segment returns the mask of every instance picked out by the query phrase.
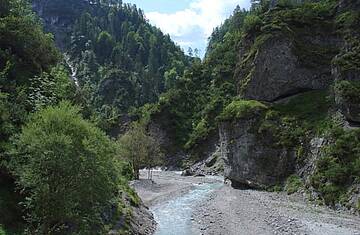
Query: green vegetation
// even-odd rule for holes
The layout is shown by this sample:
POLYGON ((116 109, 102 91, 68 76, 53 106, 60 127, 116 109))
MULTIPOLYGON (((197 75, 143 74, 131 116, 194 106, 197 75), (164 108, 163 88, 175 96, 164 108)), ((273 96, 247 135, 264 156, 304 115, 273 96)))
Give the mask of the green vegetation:
POLYGON ((231 102, 229 105, 224 108, 223 112, 219 115, 218 119, 222 121, 226 121, 239 119, 248 118, 267 109, 267 106, 257 101, 251 100, 238 100, 231 102))
POLYGON ((348 36, 346 39, 348 44, 349 44, 349 48, 351 48, 351 50, 346 51, 342 51, 341 54, 334 59, 334 63, 339 66, 342 72, 357 71, 359 71, 360 65, 360 55, 359 57, 360 51, 360 45, 359 38, 357 37, 348 36))
POLYGON ((159 144, 154 137, 150 136, 146 131, 144 125, 140 123, 133 123, 129 131, 123 135, 119 138, 120 152, 120 156, 124 159, 128 160, 131 164, 135 179, 139 179, 139 171, 141 167, 145 167, 150 170, 155 167, 160 165, 161 161, 162 155, 159 144))
MULTIPOLYGON (((269 105, 253 100, 243 100, 238 97, 246 88, 256 70, 255 60, 264 43, 280 38, 288 40, 302 67, 311 69, 337 65, 341 73, 358 71, 360 48, 358 32, 359 13, 354 11, 336 13, 335 0, 307 1, 302 5, 290 0, 279 1, 271 10, 268 0, 254 0, 250 12, 236 7, 232 16, 212 32, 204 60, 185 55, 179 47, 171 41, 170 37, 148 23, 142 10, 118 0, 105 1, 59 0, 48 1, 41 12, 44 18, 59 18, 50 26, 57 35, 56 41, 66 53, 66 63, 53 43, 54 35, 43 33, 43 27, 26 0, 2 0, 0 7, 0 234, 21 233, 25 227, 30 234, 76 233, 81 234, 102 234, 110 230, 116 222, 125 221, 121 229, 126 230, 132 215, 130 206, 138 206, 141 200, 128 185, 128 180, 139 177, 139 168, 144 167, 150 168, 162 163, 160 147, 155 137, 146 132, 149 122, 160 123, 175 144, 166 151, 187 150, 191 155, 190 160, 196 161, 203 156, 198 150, 214 135, 220 122, 251 118, 260 113, 258 121, 252 130, 279 148, 295 150, 300 161, 306 160, 308 140, 317 135, 324 135, 334 143, 324 149, 311 183, 329 205, 339 202, 347 192, 349 186, 360 177, 359 141, 360 133, 356 130, 344 131, 329 121, 329 111, 332 107, 328 91, 310 91, 291 98, 288 102, 269 105), (321 42, 335 30, 340 35, 345 35, 346 47, 341 51, 321 42), (138 120, 115 142, 105 135, 103 130, 117 137, 123 117, 138 120), (73 69, 77 71, 78 87, 70 78, 73 69), (68 25, 66 36, 62 30, 64 25, 68 25), (315 36, 321 40, 308 41, 315 36)), ((334 87, 335 94, 348 101, 357 103, 360 85, 352 81, 337 81, 334 87)), ((293 174, 286 182, 285 189, 290 195, 304 186, 302 180, 293 174)), ((272 190, 280 190, 279 185, 272 190)), ((44 1, 34 0, 38 4, 44 1)))
POLYGON ((328 124, 327 117, 328 119, 328 111, 332 104, 330 95, 328 91, 309 91, 291 98, 287 103, 274 105, 273 109, 276 111, 287 117, 294 118, 300 121, 303 128, 314 131, 320 133, 328 124))
POLYGON ((299 176, 295 175, 290 175, 292 176, 289 176, 286 182, 284 190, 289 194, 292 194, 298 192, 304 185, 303 181, 302 180, 299 176))
POLYGON ((78 231, 89 233, 94 230, 94 226, 102 229, 101 214, 109 204, 110 200, 116 197, 119 178, 116 156, 116 146, 100 130, 81 118, 79 109, 67 103, 62 103, 58 106, 47 108, 33 115, 23 130, 15 144, 16 150, 10 163, 12 171, 17 178, 17 182, 22 191, 26 193, 26 199, 23 203, 28 213, 26 219, 30 226, 29 230, 43 234, 71 230, 73 226, 78 231))
POLYGON ((280 185, 274 185, 276 186, 272 186, 266 189, 268 192, 277 192, 278 193, 283 191, 283 187, 280 185))
POLYGON ((24 222, 22 218, 21 219, 22 213, 22 209, 19 203, 24 199, 19 193, 14 191, 15 185, 14 180, 8 175, 0 174, 0 186, 1 184, 0 193, 0 229, 2 224, 7 226, 1 229, 3 229, 8 232, 7 234, 11 231, 19 231, 24 227, 24 222))
MULTIPOLYGON (((52 35, 43 33, 42 28, 39 24, 37 19, 33 13, 29 10, 27 1, 17 0, 11 1, 5 0, 11 10, 7 11, 1 14, 0 23, 0 69, 2 75, 8 78, 16 81, 18 85, 29 82, 28 78, 38 74, 42 71, 47 71, 56 63, 59 58, 59 55, 57 50, 53 44, 53 39, 52 35)), ((13 83, 3 84, 3 90, 7 90, 14 84, 13 83)))
POLYGON ((258 130, 257 128, 257 133, 268 138, 272 137, 274 142, 273 147, 283 147, 292 149, 298 147, 303 140, 308 137, 307 134, 307 130, 301 126, 301 123, 297 119, 285 116, 281 116, 281 114, 272 110, 266 113, 265 118, 261 120, 258 130))
POLYGON ((202 119, 196 126, 191 133, 188 141, 184 147, 188 149, 193 146, 198 142, 202 140, 205 140, 207 136, 208 136, 210 131, 212 131, 207 122, 205 119, 202 119))
MULTIPOLYGON (((56 72, 54 67, 59 59, 59 54, 53 43, 51 35, 43 32, 38 20, 36 16, 31 12, 27 1, 18 0, 10 1, 6 0, 1 2, 0 13, 0 138, 0 224, 2 224, 2 232, 8 234, 13 231, 18 231, 23 228, 22 209, 19 204, 24 198, 20 193, 15 191, 14 177, 9 173, 8 164, 10 158, 9 153, 12 148, 12 143, 11 138, 20 132, 21 126, 27 121, 28 113, 37 109, 40 103, 54 103, 64 95, 66 86, 64 80, 55 83, 59 86, 57 91, 64 91, 63 93, 55 94, 54 86, 52 78, 56 75, 57 78, 63 77, 56 72), (40 100, 44 102, 35 102, 40 100)), ((67 76, 66 78, 67 84, 71 84, 67 76)))
MULTIPOLYGON (((62 62, 62 58, 53 41, 54 35, 44 33, 40 20, 30 9, 29 3, 24 0, 3 0, 0 5, 0 234, 21 234, 25 231, 29 234, 105 234, 120 221, 125 221, 119 232, 126 232, 132 215, 130 206, 139 206, 140 200, 136 194, 128 185, 128 180, 133 179, 133 172, 127 158, 123 158, 124 149, 104 134, 90 119, 109 130, 121 111, 126 113, 129 107, 141 105, 141 102, 150 102, 149 96, 138 101, 136 95, 144 92, 136 89, 147 86, 141 79, 149 83, 146 89, 161 92, 163 86, 162 75, 169 69, 176 68, 180 75, 188 60, 177 46, 157 29, 149 25, 143 17, 141 11, 129 5, 120 5, 115 21, 109 20, 113 25, 123 12, 125 25, 122 32, 130 35, 136 31, 145 38, 144 49, 149 55, 141 66, 133 61, 137 57, 133 53, 126 69, 119 61, 122 55, 129 59, 124 39, 113 35, 117 32, 120 36, 119 29, 111 32, 110 25, 103 21, 116 7, 103 5, 98 2, 85 10, 90 12, 84 15, 81 22, 78 9, 84 9, 85 1, 49 1, 43 14, 60 15, 74 25, 74 32, 80 32, 85 35, 72 35, 73 43, 69 38, 62 43, 68 48, 72 63, 76 61, 80 87, 76 87, 70 76, 71 71, 68 65, 62 62), (97 96, 104 82, 118 91, 113 97, 97 96), (159 79, 159 84, 147 78, 159 79), (88 44, 78 40, 89 39, 88 44), (140 74, 140 70, 153 70, 140 74), (76 31, 78 26, 84 27, 76 31)), ((157 146, 152 138, 151 146, 157 146)), ((133 38, 129 39, 129 43, 134 43, 133 38)))
POLYGON ((360 101, 360 82, 355 81, 351 81, 341 80, 342 81, 338 81, 335 83, 334 90, 336 94, 337 95, 342 98, 346 101, 350 103, 359 103, 360 101))
POLYGON ((359 147, 360 134, 360 130, 344 130, 338 127, 339 128, 333 128, 329 134, 329 136, 333 141, 333 143, 324 149, 324 155, 317 164, 317 170, 311 179, 312 186, 321 192, 326 204, 333 205, 338 202, 347 191, 347 187, 353 183, 356 178, 360 176, 360 167, 359 163, 360 159, 359 147))
POLYGON ((233 78, 237 60, 238 43, 241 38, 244 19, 248 12, 237 7, 230 18, 226 20, 222 26, 215 28, 209 40, 210 40, 203 63, 198 59, 194 59, 190 67, 188 67, 183 76, 178 76, 177 81, 171 84, 171 89, 162 95, 159 100, 158 105, 152 106, 151 109, 142 109, 140 116, 148 120, 155 120, 161 117, 162 124, 171 134, 177 148, 181 148, 185 147, 190 150, 205 140, 217 127, 216 117, 222 112, 223 107, 229 104, 236 95, 236 82, 233 78))
POLYGON ((244 21, 244 28, 245 32, 250 33, 258 31, 261 27, 263 23, 261 19, 258 15, 252 14, 248 14, 250 15, 247 15, 244 21))
POLYGON ((96 1, 93 5, 89 1, 75 0, 55 0, 45 4, 38 1, 45 8, 41 11, 44 17, 58 17, 60 28, 63 23, 71 25, 71 33, 59 35, 57 42, 63 46, 76 70, 80 88, 80 93, 87 97, 82 100, 82 105, 88 107, 87 116, 91 116, 95 119, 101 119, 99 126, 110 132, 115 128, 120 118, 133 108, 138 108, 148 103, 155 103, 163 92, 173 87, 176 80, 184 74, 184 70, 191 62, 192 58, 185 56, 182 50, 170 39, 169 35, 165 35, 157 28, 149 24, 142 10, 131 4, 126 4, 117 0, 110 3, 106 1, 96 1))
POLYGON ((344 47, 341 52, 334 60, 334 64, 338 65, 341 71, 339 72, 359 71, 360 65, 360 58, 359 54, 360 50, 360 45, 358 31, 358 26, 360 22, 360 16, 359 12, 350 10, 343 13, 337 16, 336 20, 336 24, 338 31, 344 35, 344 39, 347 45, 345 49, 344 47))

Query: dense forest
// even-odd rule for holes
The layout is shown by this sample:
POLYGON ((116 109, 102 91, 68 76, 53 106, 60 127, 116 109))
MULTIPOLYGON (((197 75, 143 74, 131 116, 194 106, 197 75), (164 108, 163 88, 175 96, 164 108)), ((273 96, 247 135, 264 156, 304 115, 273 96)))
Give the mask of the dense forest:
MULTIPOLYGON (((141 11, 134 6, 124 5, 120 2, 102 2, 94 3, 79 1, 54 1, 42 2, 46 7, 46 14, 65 14, 63 19, 69 23, 72 34, 62 42, 49 33, 45 33, 43 22, 32 10, 36 3, 32 4, 24 0, 6 0, 0 2, 0 81, 1 133, 0 156, 0 234, 7 234, 73 234, 96 234, 109 232, 119 221, 126 221, 116 232, 132 231, 131 207, 139 208, 139 199, 127 185, 127 181, 133 177, 132 165, 137 167, 135 159, 148 157, 149 153, 161 155, 153 138, 145 133, 142 126, 134 127, 137 134, 136 145, 125 137, 118 141, 110 139, 103 131, 108 131, 106 124, 142 104, 156 101, 158 95, 182 73, 189 60, 183 53, 169 38, 147 23, 141 11), (78 7, 86 7, 80 13, 78 7), (133 159, 129 157, 137 153, 133 159)), ((141 164, 153 164, 153 162, 141 160, 141 164)))
POLYGON ((131 109, 139 107, 147 103, 157 102, 159 95, 173 86, 178 77, 182 76, 185 68, 189 65, 191 58, 184 55, 179 46, 175 45, 168 35, 164 35, 161 31, 147 22, 143 12, 134 5, 124 4, 120 1, 92 3, 85 1, 54 1, 38 0, 33 2, 34 8, 45 21, 45 28, 55 34, 57 45, 63 49, 66 53, 68 63, 73 66, 73 71, 78 83, 80 92, 84 98, 84 105, 93 111, 89 114, 97 117, 104 128, 111 130, 112 125, 116 125, 119 117, 125 114, 131 109))

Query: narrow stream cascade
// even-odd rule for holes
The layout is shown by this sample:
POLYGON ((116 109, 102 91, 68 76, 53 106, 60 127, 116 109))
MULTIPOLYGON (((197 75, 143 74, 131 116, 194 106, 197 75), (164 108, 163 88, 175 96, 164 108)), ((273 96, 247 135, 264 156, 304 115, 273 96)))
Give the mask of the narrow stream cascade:
POLYGON ((77 74, 77 70, 73 65, 70 60, 70 56, 66 54, 64 54, 65 61, 66 63, 69 67, 71 71, 71 78, 74 82, 77 88, 79 88, 79 84, 78 80, 76 76, 77 74))
POLYGON ((194 189, 187 193, 172 200, 161 203, 154 206, 150 208, 158 225, 155 235, 185 235, 194 234, 192 230, 193 227, 191 218, 194 210, 197 204, 205 200, 212 192, 222 186, 221 180, 217 182, 211 183, 194 184, 194 189))

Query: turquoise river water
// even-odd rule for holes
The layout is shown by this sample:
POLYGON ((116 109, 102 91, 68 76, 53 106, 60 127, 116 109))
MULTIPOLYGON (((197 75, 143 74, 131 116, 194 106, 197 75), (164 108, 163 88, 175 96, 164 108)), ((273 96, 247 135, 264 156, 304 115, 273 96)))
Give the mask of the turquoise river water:
POLYGON ((194 234, 192 230, 193 227, 191 219, 193 211, 198 204, 206 199, 211 193, 222 185, 220 181, 219 182, 198 184, 194 185, 194 189, 187 193, 181 196, 166 202, 158 204, 154 207, 150 208, 158 225, 155 235, 192 235, 194 234))

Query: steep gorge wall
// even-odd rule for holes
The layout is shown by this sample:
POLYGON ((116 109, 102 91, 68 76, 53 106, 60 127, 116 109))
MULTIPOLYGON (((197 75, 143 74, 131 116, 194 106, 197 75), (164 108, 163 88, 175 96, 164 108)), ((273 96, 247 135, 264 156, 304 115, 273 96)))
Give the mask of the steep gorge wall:
POLYGON ((276 140, 270 135, 263 135, 258 133, 260 119, 262 118, 260 114, 256 114, 250 119, 246 119, 222 123, 219 128, 220 132, 221 154, 223 159, 225 159, 225 165, 224 174, 226 178, 231 180, 234 187, 247 187, 264 189, 277 184, 290 175, 294 171, 295 155, 295 151, 292 149, 280 148, 276 146, 276 140))
MULTIPOLYGON (((264 24, 260 30, 247 35, 240 44, 239 59, 235 76, 238 82, 238 94, 243 99, 265 102, 278 116, 277 128, 265 125, 267 117, 251 116, 246 119, 235 119, 230 122, 224 122, 219 126, 223 158, 225 159, 225 177, 231 180, 234 185, 246 185, 250 187, 263 188, 284 184, 288 176, 295 174, 302 178, 305 189, 313 200, 325 199, 325 203, 334 204, 342 197, 342 204, 352 209, 360 206, 358 187, 356 183, 356 172, 345 176, 335 173, 337 178, 344 177, 342 186, 328 175, 336 171, 334 167, 342 167, 345 171, 346 167, 338 163, 324 167, 320 162, 329 161, 338 161, 333 146, 338 144, 338 139, 350 134, 345 130, 339 137, 328 133, 333 131, 324 127, 330 123, 337 123, 336 126, 351 126, 356 129, 360 120, 359 78, 360 64, 358 64, 359 32, 354 26, 359 24, 356 11, 360 5, 357 1, 338 1, 331 12, 322 16, 320 20, 298 18, 295 10, 293 16, 277 8, 265 13, 264 24), (320 103, 325 102, 325 98, 332 104, 316 114, 316 109, 310 109, 320 103), (348 30, 341 27, 339 17, 351 17, 355 19, 347 19, 348 30), (320 101, 318 96, 312 96, 316 90, 327 94, 320 101), (319 124, 309 125, 317 115, 320 119, 319 124), (290 106, 297 100, 304 103, 295 108, 290 106), (267 27, 273 27, 278 24, 278 30, 266 31, 267 27), (288 117, 296 117, 290 120, 293 126, 286 124, 288 117), (280 144, 288 136, 290 143, 280 144), (289 103, 285 109, 277 108, 283 104, 289 103), (279 17, 283 13, 282 23, 278 23, 279 17), (261 128, 267 128, 267 136, 261 128), (309 97, 302 100, 298 96, 309 97), (349 122, 344 124, 342 117, 349 122)), ((350 154, 348 164, 353 164, 356 158, 350 154)))

